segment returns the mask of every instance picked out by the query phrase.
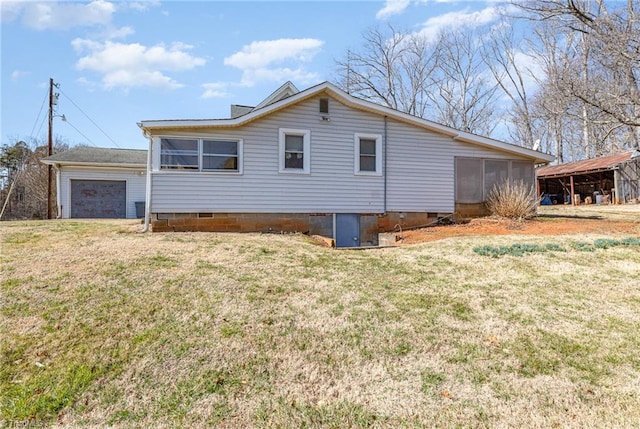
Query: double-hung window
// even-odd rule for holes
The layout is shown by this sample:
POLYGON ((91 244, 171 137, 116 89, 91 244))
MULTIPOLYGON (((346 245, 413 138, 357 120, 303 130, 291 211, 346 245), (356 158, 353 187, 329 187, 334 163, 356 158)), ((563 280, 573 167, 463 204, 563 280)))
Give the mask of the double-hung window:
POLYGON ((310 131, 306 130, 281 128, 279 131, 279 173, 285 173, 310 174, 310 131))
POLYGON ((168 170, 184 170, 210 172, 219 172, 242 173, 242 139, 196 139, 162 138, 160 144, 160 168, 168 170))
POLYGON ((382 139, 381 135, 356 133, 354 137, 354 173, 358 175, 381 175, 382 169, 382 139))

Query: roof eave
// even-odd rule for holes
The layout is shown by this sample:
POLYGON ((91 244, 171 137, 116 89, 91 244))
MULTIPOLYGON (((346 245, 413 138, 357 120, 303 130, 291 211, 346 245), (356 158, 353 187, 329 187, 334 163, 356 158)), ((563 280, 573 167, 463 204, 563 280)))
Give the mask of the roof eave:
POLYGON ((479 136, 472 135, 470 136, 466 133, 461 133, 453 138, 456 140, 475 144, 499 150, 516 155, 532 158, 536 164, 546 164, 554 160, 554 156, 523 147, 479 136))
POLYGON ((349 106, 361 110, 390 117, 431 131, 451 137, 456 140, 483 146, 532 159, 536 163, 549 163, 555 158, 551 155, 468 133, 461 132, 452 128, 439 124, 368 101, 357 98, 345 93, 329 81, 320 84, 237 118, 229 119, 142 121, 138 124, 145 131, 177 130, 182 129, 235 128, 282 109, 286 107, 325 92, 349 106))
POLYGON ((117 163, 110 163, 88 162, 71 161, 49 160, 44 159, 40 161, 47 165, 71 166, 94 167, 129 168, 136 169, 141 168, 146 168, 146 164, 117 163))

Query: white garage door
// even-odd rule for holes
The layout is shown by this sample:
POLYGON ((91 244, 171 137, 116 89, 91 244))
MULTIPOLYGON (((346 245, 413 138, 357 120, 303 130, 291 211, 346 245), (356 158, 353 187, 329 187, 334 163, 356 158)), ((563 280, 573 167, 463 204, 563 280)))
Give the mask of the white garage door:
POLYGON ((126 218, 126 181, 86 180, 71 180, 71 218, 126 218))

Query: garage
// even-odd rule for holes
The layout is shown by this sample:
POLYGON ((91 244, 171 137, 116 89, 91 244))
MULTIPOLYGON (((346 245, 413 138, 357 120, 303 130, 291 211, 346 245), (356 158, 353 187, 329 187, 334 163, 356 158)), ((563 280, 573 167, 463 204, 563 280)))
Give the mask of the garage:
POLYGON ((42 162, 54 166, 57 186, 56 193, 57 217, 64 218, 126 218, 133 219, 143 216, 138 214, 138 204, 144 206, 146 194, 146 171, 147 151, 130 149, 85 147, 77 147, 65 152, 61 152, 43 159, 42 162))
POLYGON ((71 218, 126 218, 126 181, 88 180, 71 180, 71 218))

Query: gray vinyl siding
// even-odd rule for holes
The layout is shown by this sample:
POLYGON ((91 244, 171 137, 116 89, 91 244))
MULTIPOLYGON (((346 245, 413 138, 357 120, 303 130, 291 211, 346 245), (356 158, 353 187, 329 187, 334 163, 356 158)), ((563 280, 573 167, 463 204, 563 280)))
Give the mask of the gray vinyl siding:
MULTIPOLYGON (((159 138, 154 141, 151 211, 155 213, 238 212, 255 213, 384 213, 384 176, 354 175, 354 133, 363 133, 384 135, 384 117, 353 109, 330 98, 330 122, 320 121, 317 96, 243 127, 200 132, 179 131, 163 132, 153 137, 211 137, 243 139, 243 175, 158 170, 159 160, 159 138), (278 128, 306 129, 311 131, 311 162, 309 175, 283 174, 278 173, 278 128)), ((454 212, 454 156, 474 157, 518 159, 512 155, 470 144, 456 141, 451 138, 394 120, 389 120, 387 126, 387 211, 454 212)))
POLYGON ((454 177, 455 157, 510 159, 523 159, 516 156, 495 150, 454 140, 450 137, 424 130, 420 128, 395 121, 389 121, 387 139, 388 143, 387 154, 388 194, 387 211, 428 212, 439 212, 450 213, 454 211, 455 203, 455 188, 454 177))
MULTIPOLYGON (((350 109, 332 100, 330 107, 330 122, 321 122, 318 107, 318 98, 313 98, 284 111, 275 113, 241 128, 199 133, 181 131, 161 134, 162 136, 203 137, 213 136, 243 139, 243 175, 171 171, 159 171, 152 174, 152 213, 198 212, 327 213, 378 213, 383 211, 383 178, 379 176, 354 176, 354 133, 361 132, 383 134, 383 118, 350 109), (289 128, 311 130, 310 175, 279 173, 278 128, 289 128)), ((158 143, 154 147, 154 170, 158 164, 158 143)))
POLYGON ((144 175, 145 167, 137 169, 120 168, 78 167, 62 166, 60 176, 61 180, 60 187, 62 210, 62 218, 70 218, 70 198, 71 180, 96 180, 119 181, 126 181, 126 218, 136 218, 135 202, 140 201, 145 201, 146 176, 144 175))

